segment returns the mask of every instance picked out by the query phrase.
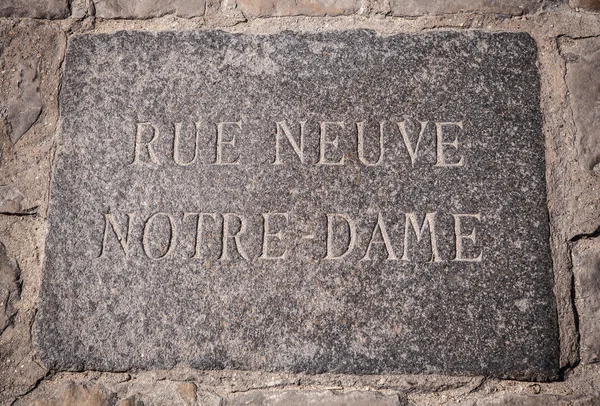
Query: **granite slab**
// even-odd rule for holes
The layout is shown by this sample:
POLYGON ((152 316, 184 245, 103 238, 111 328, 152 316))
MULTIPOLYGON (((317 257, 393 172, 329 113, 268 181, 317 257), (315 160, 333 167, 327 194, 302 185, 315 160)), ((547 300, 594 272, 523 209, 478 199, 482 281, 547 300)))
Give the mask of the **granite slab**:
POLYGON ((61 131, 53 174, 41 294, 34 336, 42 358, 51 369, 120 371, 169 368, 180 363, 197 368, 356 374, 403 373, 477 374, 536 380, 554 379, 558 374, 559 351, 545 186, 545 167, 536 43, 526 33, 436 32, 382 36, 370 31, 286 32, 270 35, 249 35, 209 30, 193 32, 127 32, 75 35, 69 40, 60 99, 61 131))

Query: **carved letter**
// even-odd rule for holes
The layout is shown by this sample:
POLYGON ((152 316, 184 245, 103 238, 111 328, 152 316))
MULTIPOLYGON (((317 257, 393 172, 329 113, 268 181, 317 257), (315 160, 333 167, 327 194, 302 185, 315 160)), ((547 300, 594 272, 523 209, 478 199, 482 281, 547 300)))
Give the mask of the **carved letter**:
POLYGON ((98 258, 104 256, 105 251, 105 247, 107 243, 108 235, 108 229, 110 225, 126 256, 128 256, 129 251, 128 248, 129 239, 132 228, 132 224, 134 219, 134 213, 127 214, 128 220, 127 230, 124 234, 116 222, 114 215, 110 213, 105 213, 104 216, 105 220, 105 224, 101 249, 100 253, 98 258))
POLYGON ((295 141, 291 134, 291 131, 285 121, 276 122, 276 136, 275 155, 275 159, 272 165, 281 165, 282 163, 280 156, 280 141, 282 137, 282 131, 292 148, 303 164, 304 162, 304 141, 305 127, 306 121, 300 121, 300 145, 295 141))
POLYGON ((174 123, 175 129, 173 149, 173 157, 174 161, 177 165, 184 166, 188 166, 196 161, 198 153, 199 135, 199 123, 195 123, 195 132, 194 151, 193 156, 191 160, 187 162, 181 161, 179 154, 179 146, 180 142, 181 132, 182 123, 174 123))
POLYGON ((444 142, 443 126, 458 126, 462 131, 463 125, 462 121, 460 122, 444 122, 436 123, 436 133, 437 145, 436 149, 437 161, 435 166, 444 167, 460 167, 464 166, 464 159, 463 155, 458 162, 454 163, 450 163, 446 162, 444 154, 444 146, 451 146, 458 150, 458 136, 451 142, 444 142))
POLYGON ((321 165, 343 165, 345 157, 343 156, 336 162, 326 162, 326 145, 332 145, 336 150, 339 143, 339 137, 336 135, 333 139, 329 140, 327 138, 327 125, 335 125, 341 127, 342 129, 346 127, 344 122, 329 122, 325 121, 320 123, 320 158, 318 164, 321 165))
POLYGON ((428 121, 420 122, 421 127, 420 132, 418 137, 414 149, 412 145, 405 126, 405 121, 395 124, 397 124, 401 133, 403 140, 409 154, 411 161, 412 166, 414 167, 421 139, 424 133, 428 123, 428 121))
POLYGON ((356 228, 354 223, 348 215, 342 214, 335 213, 331 214, 327 214, 327 227, 326 250, 326 255, 323 259, 339 259, 343 258, 349 254, 353 249, 355 245, 356 241, 356 228), (336 257, 333 252, 333 217, 338 217, 346 221, 348 225, 350 234, 348 245, 345 251, 336 257))
POLYGON ((229 259, 228 248, 228 239, 233 237, 235 245, 237 251, 244 259, 249 260, 248 256, 245 252, 240 242, 240 236, 244 234, 246 230, 246 220, 244 216, 233 213, 223 213, 222 248, 221 257, 218 259, 225 260, 229 259), (240 221, 240 229, 234 234, 230 234, 230 221, 232 217, 237 217, 240 221))
POLYGON ((196 225, 196 232, 194 246, 194 254, 190 258, 196 259, 201 258, 200 253, 201 249, 201 245, 203 240, 204 217, 208 217, 212 218, 215 223, 217 219, 216 213, 189 213, 185 212, 183 216, 183 221, 188 216, 197 216, 196 225))
POLYGON ((470 240, 474 243, 476 243, 476 231, 475 227, 470 234, 462 234, 461 225, 461 219, 469 217, 477 219, 479 221, 481 221, 481 214, 453 214, 454 219, 454 223, 456 243, 456 255, 454 261, 473 262, 481 262, 482 258, 482 252, 480 252, 478 256, 474 258, 465 258, 463 252, 463 240, 470 240))
POLYGON ((274 233, 269 232, 270 224, 270 220, 271 216, 281 216, 285 218, 286 222, 289 221, 289 213, 263 213, 263 223, 264 229, 263 236, 262 253, 260 257, 262 259, 286 259, 287 250, 285 248, 281 255, 277 256, 270 256, 268 253, 268 238, 273 237, 282 240, 282 231, 280 230, 274 233))
POLYGON ((379 155, 378 160, 374 163, 369 163, 364 156, 364 122, 356 122, 358 138, 358 143, 357 147, 359 160, 366 166, 375 166, 379 165, 382 161, 384 154, 384 141, 383 132, 384 122, 379 122, 379 155))
POLYGON ((158 140, 159 133, 157 128, 150 123, 146 122, 141 123, 136 123, 136 132, 134 148, 134 160, 128 165, 135 165, 139 164, 141 160, 140 155, 143 148, 146 148, 149 157, 151 162, 155 164, 160 165, 160 163, 154 152, 153 148, 153 144, 158 140), (150 141, 146 142, 142 141, 143 135, 143 130, 144 126, 149 126, 152 130, 152 137, 150 141))
POLYGON ((233 165, 238 164, 239 156, 230 162, 223 162, 223 145, 229 145, 234 147, 236 142, 235 135, 232 134, 230 140, 226 141, 223 136, 224 126, 237 126, 241 131, 241 121, 236 122, 221 122, 217 124, 217 131, 216 154, 216 160, 214 164, 219 165, 233 165))
POLYGON ((443 262, 438 252, 435 230, 435 218, 436 212, 431 213, 426 213, 425 217, 421 226, 419 228, 416 213, 406 213, 405 227, 404 246, 403 255, 401 259, 405 261, 410 261, 408 257, 409 229, 411 225, 417 238, 417 242, 420 242, 424 235, 426 229, 429 229, 431 247, 432 251, 432 258, 430 262, 443 262))
POLYGON ((377 222, 374 228, 370 239, 368 245, 365 255, 361 260, 370 260, 370 250, 372 244, 384 244, 387 252, 387 260, 396 260, 398 259, 394 251, 382 217, 381 213, 379 213, 377 222), (375 242, 373 241, 378 230, 379 230, 383 241, 379 241, 375 242))
POLYGON ((172 252, 176 244, 176 230, 173 218, 170 214, 162 212, 157 212, 150 216, 145 223, 142 238, 142 244, 144 251, 149 258, 155 260, 163 259, 172 252), (152 221, 159 216, 163 216, 167 218, 169 222, 170 231, 169 234, 169 242, 167 247, 165 251, 162 255, 153 256, 150 249, 147 235, 151 221, 152 221))

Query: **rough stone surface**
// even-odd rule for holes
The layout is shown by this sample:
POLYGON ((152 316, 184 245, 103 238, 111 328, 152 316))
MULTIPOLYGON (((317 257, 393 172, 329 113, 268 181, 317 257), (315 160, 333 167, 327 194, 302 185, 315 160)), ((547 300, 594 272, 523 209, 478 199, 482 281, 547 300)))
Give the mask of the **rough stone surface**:
POLYGON ((574 118, 577 129, 578 160, 583 170, 600 175, 600 110, 597 106, 600 106, 600 38, 578 39, 567 51, 567 74, 566 79, 574 118))
POLYGON ((24 197, 22 193, 15 188, 9 185, 0 185, 0 214, 17 214, 22 212, 22 207, 21 203, 24 197))
POLYGON ((511 15, 519 15, 537 10, 542 2, 535 0, 476 0, 478 1, 469 0, 390 0, 390 6, 392 14, 396 16, 417 16, 429 14, 435 15, 459 13, 464 12, 489 13, 511 15))
POLYGON ((40 115, 42 110, 42 99, 40 93, 40 78, 36 67, 20 66, 18 67, 19 74, 17 83, 15 84, 18 89, 16 96, 9 102, 7 110, 7 120, 10 125, 11 130, 11 140, 14 145, 31 127, 36 121, 40 115))
POLYGON ((572 251, 573 259, 573 270, 575 281, 576 305, 579 318, 580 348, 580 353, 581 361, 585 363, 592 363, 600 361, 600 246, 597 239, 583 239, 574 244, 572 251))
POLYGON ((20 277, 20 270, 15 260, 8 257, 4 245, 0 242, 0 335, 11 323, 13 318, 17 312, 15 305, 20 297, 21 284, 20 277))
POLYGON ((71 0, 70 7, 71 5, 71 18, 80 20, 91 16, 95 15, 95 8, 94 4, 92 0, 71 0))
POLYGON ((109 401, 106 391, 94 385, 88 385, 76 384, 71 382, 67 385, 56 388, 52 391, 42 390, 38 392, 36 396, 24 399, 17 403, 17 405, 52 406, 107 406, 115 403, 109 401))
POLYGON ((505 393, 500 393, 477 401, 472 403, 473 406, 505 406, 503 405, 517 406, 596 406, 600 404, 600 398, 596 396, 551 395, 547 394, 527 394, 505 393))
POLYGON ((69 46, 61 95, 62 133, 53 179, 43 286, 36 326, 38 345, 45 364, 54 369, 125 370, 131 368, 165 368, 181 362, 197 368, 356 373, 423 372, 474 373, 536 379, 554 379, 558 368, 558 348, 545 197, 544 162, 535 43, 528 34, 442 33, 381 37, 367 31, 251 36, 207 31, 187 33, 126 33, 73 36, 69 46), (297 144, 302 121, 306 121, 304 147, 287 140, 285 130, 297 144), (379 125, 382 121, 384 154, 378 166, 379 125), (357 136, 364 126, 364 155, 358 156, 357 136), (197 219, 204 212, 202 231, 197 219))
POLYGON ((557 406, 567 404, 572 404, 571 402, 567 403, 567 401, 561 402, 561 397, 554 395, 541 395, 519 394, 510 394, 502 394, 478 401, 476 406, 502 406, 506 405, 517 406, 557 406))
POLYGON ((246 15, 256 17, 298 16, 300 15, 309 16, 331 16, 348 15, 356 13, 360 8, 361 4, 360 0, 343 0, 339 1, 333 0, 318 1, 308 0, 285 0, 281 1, 273 0, 236 0, 235 5, 246 15))
POLYGON ((235 395, 224 402, 224 406, 283 406, 306 405, 351 406, 400 406, 407 403, 401 402, 398 396, 388 396, 374 392, 351 391, 347 392, 327 391, 278 391, 274 392, 254 391, 256 392, 244 393, 235 395))
POLYGON ((590 10, 593 11, 600 11, 600 0, 570 0, 569 3, 572 7, 580 9, 590 10))
POLYGON ((41 18, 52 19, 68 17, 69 13, 68 3, 67 0, 3 0, 0 3, 0 17, 18 17, 41 18))
POLYGON ((65 50, 65 35, 57 24, 24 19, 19 21, 0 20, 0 130, 1 158, 0 185, 10 185, 20 191, 25 197, 21 203, 24 208, 31 208, 36 206, 45 207, 49 177, 40 173, 45 167, 49 171, 52 136, 56 129, 59 80, 58 72, 65 50))
POLYGON ((138 0, 134 1, 128 0, 94 0, 95 13, 97 17, 115 19, 142 19, 163 16, 169 14, 173 14, 179 17, 190 18, 204 15, 206 2, 205 0, 138 0))
POLYGON ((144 379, 142 376, 123 380, 123 377, 107 377, 92 373, 87 376, 88 381, 82 380, 59 379, 43 381, 35 391, 15 401, 14 406, 118 406, 223 406, 221 398, 213 393, 205 391, 197 391, 194 382, 175 382, 162 379, 160 381, 144 379))
POLYGON ((63 58, 66 42, 65 35, 58 23, 28 19, 4 19, 0 20, 0 166, 0 185, 8 185, 20 191, 24 197, 20 204, 28 214, 30 208, 38 207, 39 216, 24 216, 0 215, 0 239, 6 246, 11 257, 18 261, 22 282, 21 299, 17 302, 18 312, 0 337, 0 405, 11 404, 16 397, 34 388, 37 381, 47 373, 36 358, 36 352, 31 343, 31 326, 35 315, 41 276, 41 259, 43 255, 45 228, 45 214, 48 197, 52 148, 57 127, 58 109, 59 68, 63 58), (24 66, 36 70, 40 80, 40 93, 43 105, 42 112, 33 126, 14 144, 11 140, 11 131, 6 119, 7 105, 18 96, 19 68, 24 66))

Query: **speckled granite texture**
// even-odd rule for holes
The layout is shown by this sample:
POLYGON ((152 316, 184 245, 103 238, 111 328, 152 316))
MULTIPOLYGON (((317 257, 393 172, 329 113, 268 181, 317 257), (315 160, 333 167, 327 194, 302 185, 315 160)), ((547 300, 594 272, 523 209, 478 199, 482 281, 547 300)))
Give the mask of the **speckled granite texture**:
POLYGON ((541 128, 536 43, 525 33, 437 32, 415 35, 379 36, 369 31, 346 31, 315 34, 290 33, 256 36, 202 31, 173 33, 128 32, 74 36, 69 41, 60 100, 62 127, 52 185, 44 272, 35 339, 46 365, 56 370, 122 370, 167 368, 181 362, 200 369, 231 368, 249 370, 364 373, 435 372, 488 375, 535 380, 554 379, 558 372, 558 340, 545 188, 544 142, 541 128))

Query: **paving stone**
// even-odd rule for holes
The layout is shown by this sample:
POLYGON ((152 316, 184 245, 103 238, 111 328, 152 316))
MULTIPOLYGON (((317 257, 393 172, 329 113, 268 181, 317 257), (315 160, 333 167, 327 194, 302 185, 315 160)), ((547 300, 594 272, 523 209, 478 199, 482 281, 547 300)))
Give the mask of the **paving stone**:
POLYGON ((68 17, 69 13, 68 0, 3 0, 0 3, 0 17, 24 17, 46 19, 55 19, 68 17))
POLYGON ((574 244, 572 251, 573 270, 575 281, 576 305, 579 322, 580 346, 580 358, 583 363, 594 363, 600 361, 600 246, 597 239, 583 239, 574 244))
POLYGON ((563 402, 561 397, 554 395, 540 395, 518 394, 512 394, 503 394, 484 399, 477 401, 477 406, 502 406, 506 405, 517 406, 560 406, 572 403, 563 402))
POLYGON ((572 405, 575 406, 596 406, 600 405, 600 396, 595 395, 593 396, 582 396, 576 399, 572 400, 572 405))
POLYGON ((37 120, 41 113, 42 109, 42 98, 40 92, 40 82, 41 78, 37 71, 37 67, 33 67, 21 64, 18 69, 19 75, 17 85, 19 92, 13 99, 9 101, 7 111, 7 120, 11 127, 11 140, 14 145, 31 127, 37 120))
POLYGON ((272 392, 254 391, 247 393, 237 394, 224 401, 224 406, 293 406, 298 405, 331 406, 400 406, 407 403, 401 403, 397 395, 384 395, 380 393, 374 392, 348 391, 350 392, 324 391, 290 391, 272 392))
POLYGON ((600 11, 600 0, 570 0, 569 3, 571 7, 581 9, 593 11, 600 11))
POLYGON ((343 0, 339 1, 333 0, 321 0, 317 1, 309 0, 285 0, 281 1, 273 0, 236 0, 236 6, 246 15, 254 17, 298 16, 336 16, 353 14, 359 11, 361 4, 360 0, 343 0))
POLYGON ((391 13, 396 16, 418 16, 432 14, 432 15, 451 14, 465 12, 484 13, 488 13, 510 15, 520 15, 535 11, 540 7, 541 2, 537 0, 479 0, 475 1, 469 0, 390 0, 391 13))
POLYGON ((0 21, 0 94, 0 135, 6 138, 9 145, 21 142, 25 134, 31 134, 34 128, 39 127, 40 122, 49 125, 57 120, 57 100, 59 76, 58 72, 64 53, 64 34, 58 24, 51 22, 25 19, 17 22, 6 20, 0 21))
POLYGON ((442 32, 382 37, 368 31, 253 36, 205 30, 196 32, 129 32, 72 36, 66 60, 60 101, 62 126, 52 185, 42 289, 36 321, 36 341, 46 366, 61 370, 115 370, 167 368, 180 363, 203 369, 225 368, 269 371, 362 373, 435 372, 478 374, 552 380, 558 374, 558 344, 545 190, 544 138, 541 129, 536 43, 524 33, 442 32))
POLYGON ((0 334, 11 324, 13 317, 17 314, 16 303, 20 298, 21 284, 19 267, 14 259, 8 257, 5 246, 0 242, 0 334))
POLYGON ((190 18, 204 15, 206 2, 205 0, 138 0, 134 1, 128 0, 95 0, 94 3, 96 16, 109 19, 144 19, 173 14, 179 17, 190 18))
POLYGON ((15 402, 15 406, 23 406, 27 405, 40 406, 108 406, 116 403, 109 401, 109 398, 104 391, 94 385, 89 386, 80 384, 70 383, 66 385, 56 385, 56 387, 50 387, 44 388, 33 393, 29 396, 23 399, 19 399, 15 402))
POLYGON ((17 214, 22 212, 22 207, 21 203, 24 197, 24 196, 20 191, 13 187, 9 185, 0 185, 0 214, 17 214))
POLYGON ((600 38, 578 39, 564 51, 567 62, 567 72, 566 79, 569 92, 569 98, 577 130, 577 144, 579 162, 583 169, 600 175, 600 130, 600 111, 597 107, 600 103, 600 38))

